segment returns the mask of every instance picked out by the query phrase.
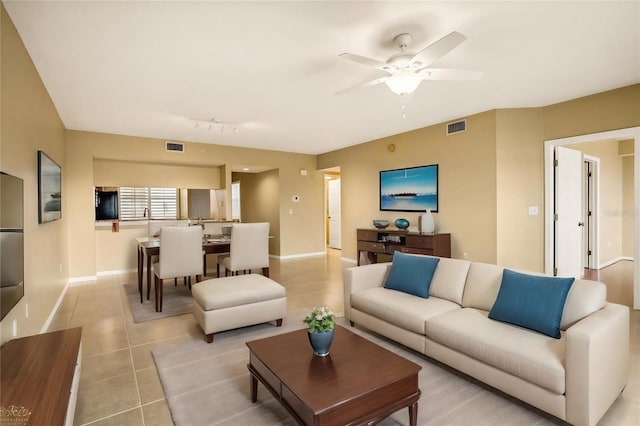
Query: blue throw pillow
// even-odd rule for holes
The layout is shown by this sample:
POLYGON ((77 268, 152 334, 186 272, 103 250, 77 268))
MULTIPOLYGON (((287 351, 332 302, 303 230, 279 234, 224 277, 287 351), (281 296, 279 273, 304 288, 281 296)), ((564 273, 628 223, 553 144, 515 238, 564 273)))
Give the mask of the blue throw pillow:
POLYGON ((385 288, 396 290, 415 295, 424 298, 428 298, 429 294, 429 289, 433 275, 440 259, 418 255, 411 255, 396 251, 393 257, 391 269, 384 285, 385 288))
POLYGON ((489 318, 496 320, 513 324, 537 331, 554 338, 560 339, 560 324, 567 295, 575 279, 528 275, 504 269, 501 284, 497 298, 489 314, 489 318))

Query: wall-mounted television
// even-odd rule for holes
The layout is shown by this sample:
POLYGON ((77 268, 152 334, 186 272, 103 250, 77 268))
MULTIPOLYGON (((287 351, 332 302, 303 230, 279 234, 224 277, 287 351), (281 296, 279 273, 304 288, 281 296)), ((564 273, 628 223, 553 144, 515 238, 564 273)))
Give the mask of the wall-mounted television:
POLYGON ((438 164, 415 167, 381 171, 379 172, 380 206, 381 211, 422 212, 429 210, 432 212, 438 212, 438 164))
POLYGON ((118 220, 118 191, 103 191, 95 190, 95 216, 96 220, 118 220))
POLYGON ((38 200, 39 210, 38 215, 39 223, 43 223, 61 219, 62 194, 61 187, 61 167, 42 151, 38 151, 38 200))
POLYGON ((0 306, 0 319, 5 317, 24 295, 24 242, 23 219, 23 180, 0 171, 0 306))

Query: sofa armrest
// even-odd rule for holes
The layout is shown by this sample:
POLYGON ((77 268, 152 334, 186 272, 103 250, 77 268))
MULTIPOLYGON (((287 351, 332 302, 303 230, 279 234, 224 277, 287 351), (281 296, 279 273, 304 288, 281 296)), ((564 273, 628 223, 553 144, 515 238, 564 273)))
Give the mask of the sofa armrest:
POLYGON ((607 303, 604 308, 582 319, 566 331, 566 358, 565 362, 566 380, 566 420, 573 425, 594 425, 606 412, 625 387, 628 379, 629 363, 629 308, 622 305, 607 303))
POLYGON ((343 273, 344 289, 344 310, 345 316, 349 321, 351 318, 350 314, 351 302, 351 294, 355 293, 362 290, 370 288, 381 287, 384 283, 391 264, 389 261, 388 263, 378 263, 355 267, 346 268, 343 273))

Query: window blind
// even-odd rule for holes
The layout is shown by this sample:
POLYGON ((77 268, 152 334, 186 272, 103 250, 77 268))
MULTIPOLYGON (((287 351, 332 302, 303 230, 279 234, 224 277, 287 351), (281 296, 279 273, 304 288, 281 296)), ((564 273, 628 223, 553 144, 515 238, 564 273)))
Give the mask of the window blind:
POLYGON ((177 219, 177 188, 150 188, 150 205, 151 219, 177 219))
POLYGON ((119 199, 120 209, 119 216, 121 220, 144 219, 142 218, 148 217, 148 210, 144 210, 148 209, 149 201, 149 195, 148 188, 136 187, 119 187, 119 199))
POLYGON ((232 211, 232 219, 241 219, 240 192, 240 182, 233 182, 231 186, 231 197, 232 205, 231 203, 232 211))

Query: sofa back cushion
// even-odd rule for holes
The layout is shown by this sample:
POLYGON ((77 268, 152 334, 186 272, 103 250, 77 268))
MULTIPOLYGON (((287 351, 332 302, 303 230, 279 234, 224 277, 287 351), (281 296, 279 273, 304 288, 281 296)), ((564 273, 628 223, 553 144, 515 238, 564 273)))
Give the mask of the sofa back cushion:
POLYGON ((466 308, 474 308, 486 311, 490 311, 495 301, 500 288, 502 278, 503 266, 474 262, 470 264, 462 301, 462 306, 466 308))
POLYGON ((432 279, 429 291, 430 296, 441 298, 462 305, 462 302, 467 275, 471 264, 471 262, 465 260, 445 258, 441 257, 432 279))
POLYGON ((565 330, 583 318, 603 308, 606 303, 606 286, 602 282, 583 280, 576 280, 571 287, 565 303, 562 319, 560 325, 560 330, 565 330))

